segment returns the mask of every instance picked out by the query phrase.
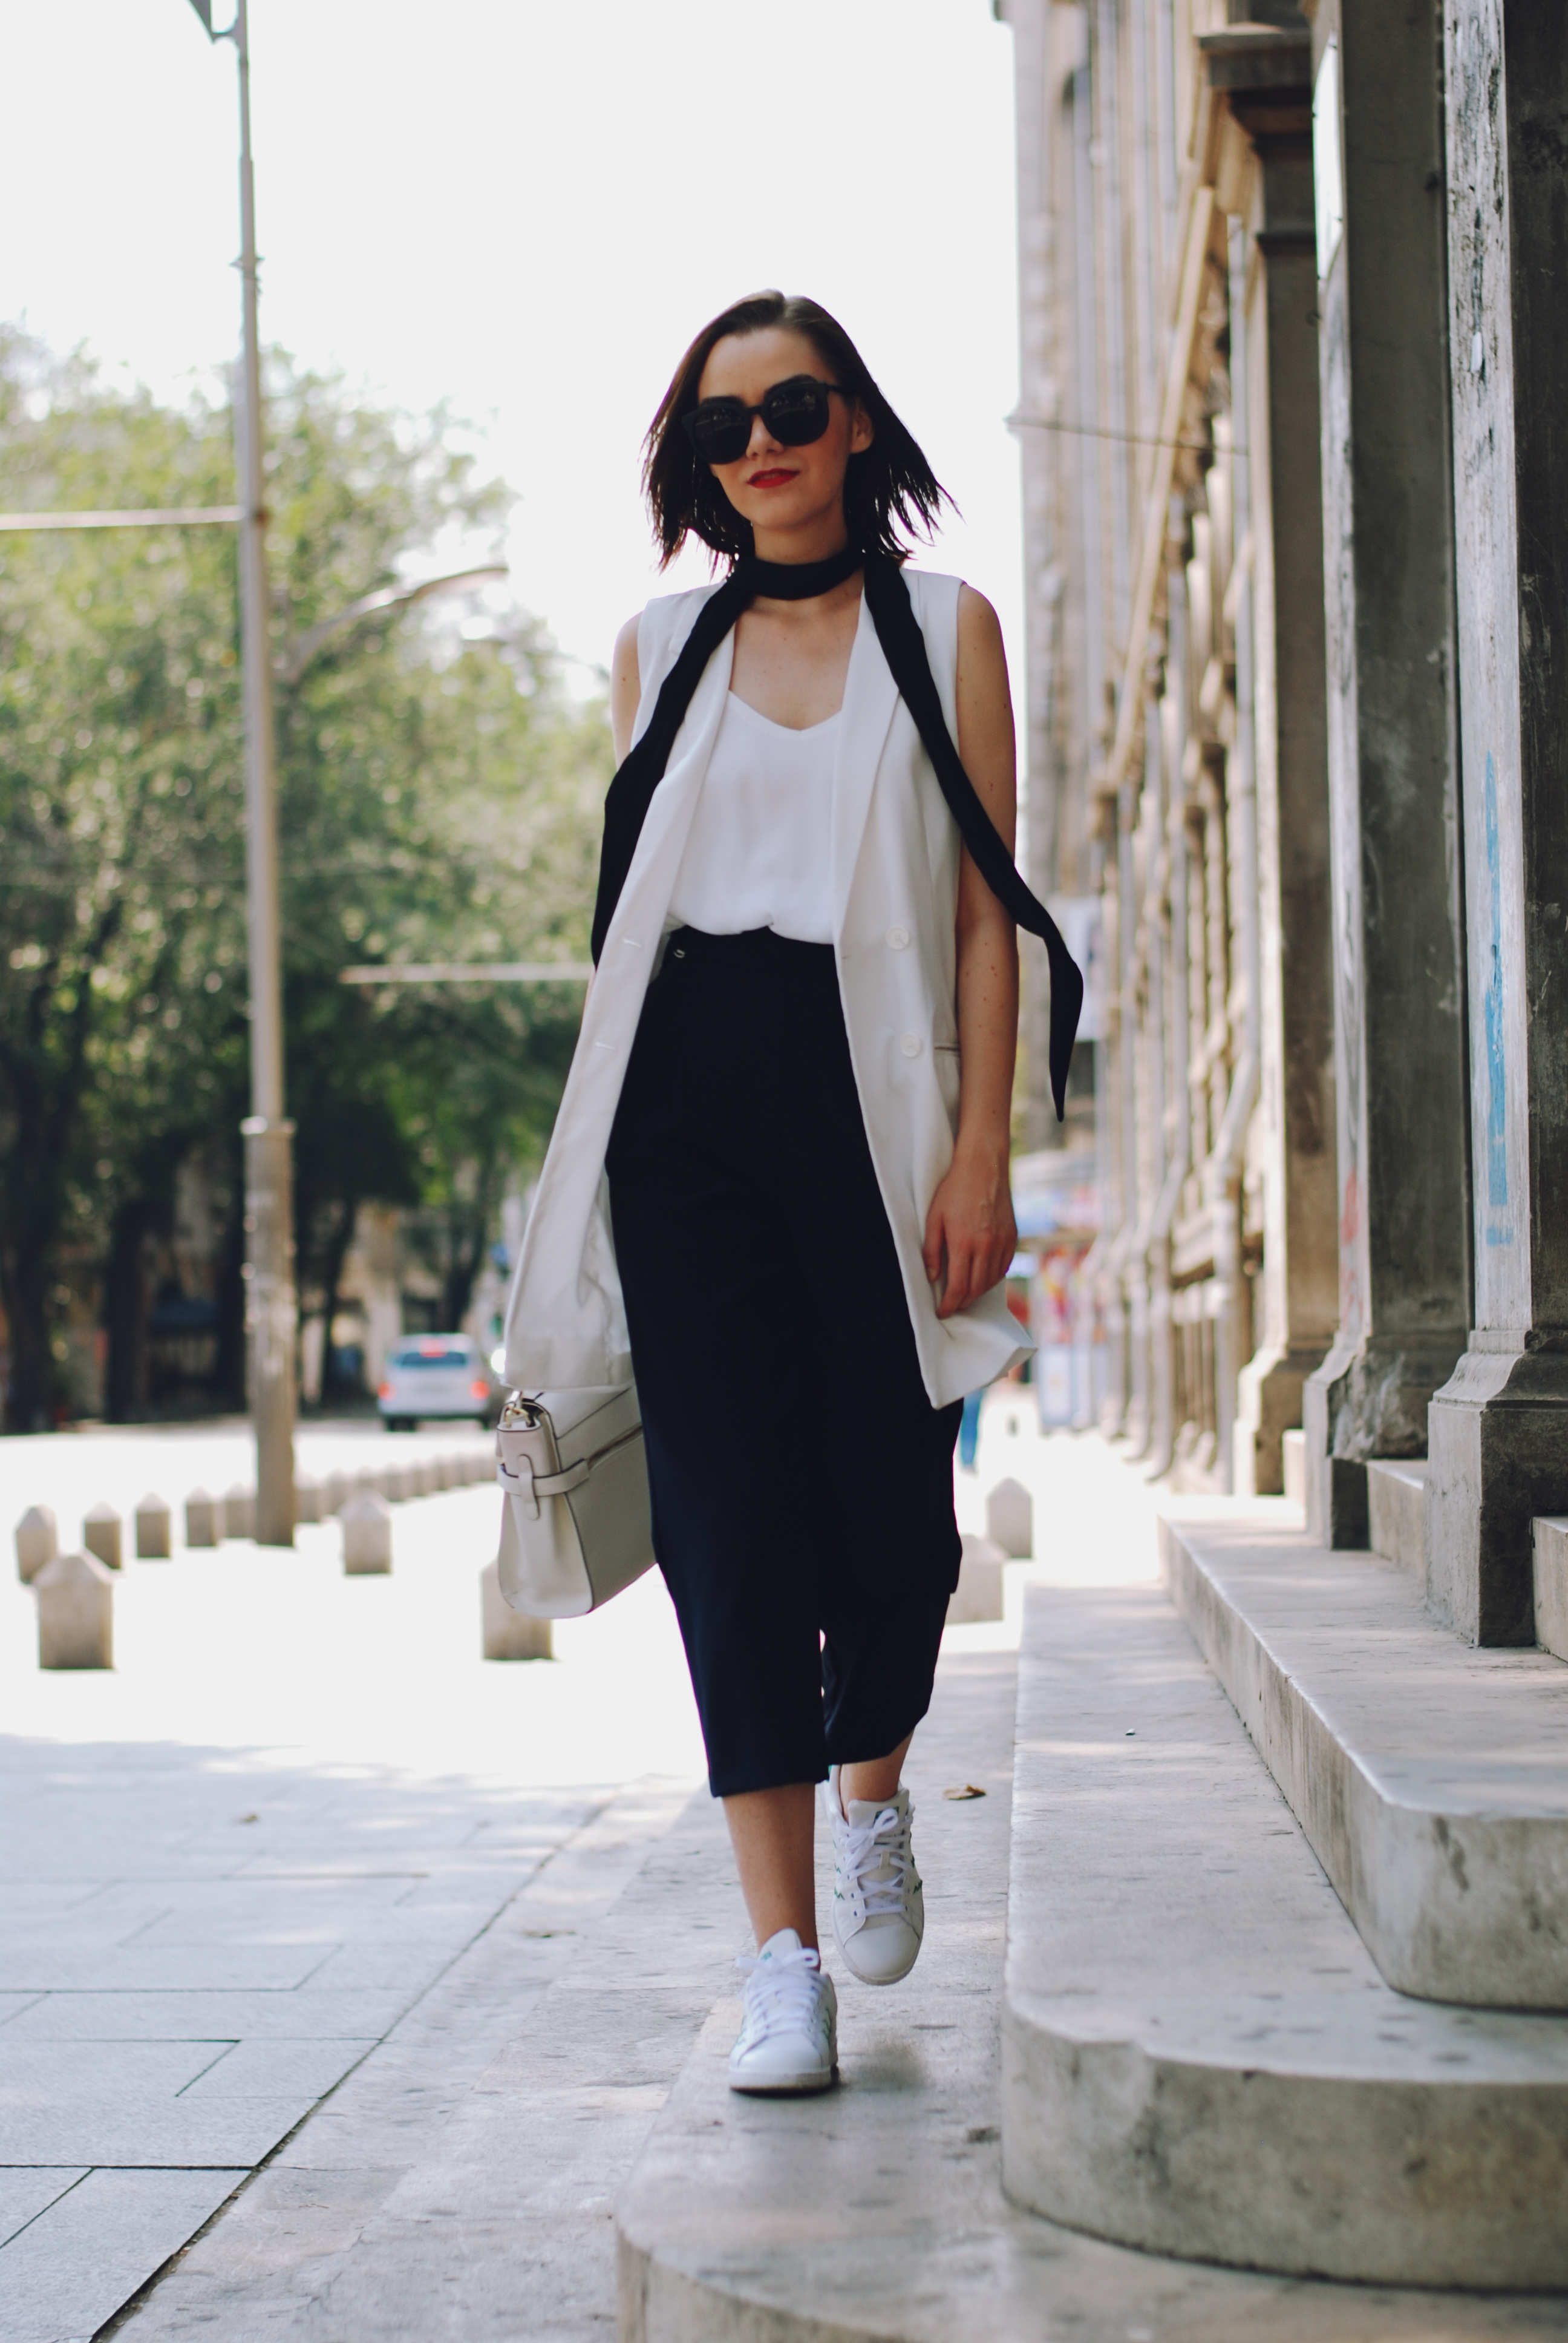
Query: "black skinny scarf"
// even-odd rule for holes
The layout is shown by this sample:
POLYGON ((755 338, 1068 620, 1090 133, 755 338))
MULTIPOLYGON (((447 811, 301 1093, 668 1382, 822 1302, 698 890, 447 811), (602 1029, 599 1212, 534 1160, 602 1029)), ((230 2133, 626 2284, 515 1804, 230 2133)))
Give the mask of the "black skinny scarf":
POLYGON ((591 953, 597 965, 650 803, 699 682, 715 651, 756 596, 799 600, 824 593, 863 567, 865 598, 885 659, 931 760, 940 788, 978 870, 1013 921, 1045 942, 1050 972, 1050 1075, 1058 1121, 1063 1121, 1066 1082, 1084 992, 1083 979, 1054 920, 1028 888, 967 775, 947 725, 919 623, 900 567, 886 555, 862 555, 852 548, 823 562, 799 566, 768 564, 745 557, 702 608, 658 697, 650 723, 617 771, 607 796, 591 953))

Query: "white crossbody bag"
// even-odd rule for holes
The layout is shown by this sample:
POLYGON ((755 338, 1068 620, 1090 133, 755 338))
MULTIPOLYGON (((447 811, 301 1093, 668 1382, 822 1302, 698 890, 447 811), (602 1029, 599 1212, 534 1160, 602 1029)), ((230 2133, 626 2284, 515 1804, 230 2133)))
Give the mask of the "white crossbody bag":
POLYGON ((498 1562, 500 1590, 511 1608, 540 1618, 578 1616, 601 1606, 655 1563, 642 1425, 634 1383, 534 1395, 513 1392, 503 1409, 497 1433, 498 1481, 506 1493, 498 1562))

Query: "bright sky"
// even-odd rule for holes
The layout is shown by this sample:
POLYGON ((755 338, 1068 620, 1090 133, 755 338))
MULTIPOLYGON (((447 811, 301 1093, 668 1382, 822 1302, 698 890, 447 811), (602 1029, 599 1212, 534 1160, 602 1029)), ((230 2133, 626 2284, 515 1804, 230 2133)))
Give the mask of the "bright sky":
MULTIPOLYGON (((428 0, 250 0, 263 337, 407 409, 445 402, 478 429, 488 462, 521 494, 508 549, 516 593, 573 655, 603 663, 618 624, 658 588, 638 490, 640 438, 681 349, 703 320, 738 295, 771 283, 816 297, 839 316, 963 509, 927 561, 969 577, 1000 609, 1019 689, 1021 588, 1017 458, 1001 420, 1017 396, 1011 35, 983 0, 471 0, 439 7, 428 0)), ((167 396, 229 357, 238 333, 235 69, 230 46, 210 47, 188 0, 86 0, 28 7, 0 11, 0 76, 12 93, 0 154, 0 312, 62 349, 81 342, 167 396)))

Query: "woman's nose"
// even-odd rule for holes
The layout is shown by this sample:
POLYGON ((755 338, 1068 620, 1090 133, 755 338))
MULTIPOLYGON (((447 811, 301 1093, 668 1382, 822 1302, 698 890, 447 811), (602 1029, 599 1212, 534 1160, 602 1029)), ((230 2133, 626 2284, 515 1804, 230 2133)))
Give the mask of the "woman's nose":
POLYGON ((762 454, 778 451, 781 444, 773 437, 761 413, 758 412, 752 418, 751 434, 747 451, 748 460, 762 454))

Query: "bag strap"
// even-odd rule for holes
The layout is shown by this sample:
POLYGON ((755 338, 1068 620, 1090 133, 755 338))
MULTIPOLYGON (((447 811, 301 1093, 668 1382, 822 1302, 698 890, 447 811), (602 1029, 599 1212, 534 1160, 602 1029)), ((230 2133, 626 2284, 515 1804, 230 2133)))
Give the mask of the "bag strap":
POLYGON ((945 799, 976 868, 1011 920, 1045 944, 1050 976, 1049 1063, 1052 1094, 1059 1122, 1064 1120, 1065 1088, 1084 994, 1084 980, 1052 917, 1027 886, 968 775, 947 725, 923 635, 901 567, 886 557, 869 557, 864 567, 864 591, 879 641, 898 689, 914 719, 945 799))
MULTIPOLYGON (((932 764, 943 797, 980 874, 1012 920, 1045 944, 1050 973, 1050 1077, 1058 1121, 1064 1120, 1065 1091, 1085 984, 1055 921, 1022 880, 963 766, 946 722, 923 636, 901 567, 887 556, 869 555, 864 563, 864 595, 884 656, 932 764)), ((592 933, 592 956, 597 965, 648 811, 693 695, 710 658, 748 606, 755 592, 741 564, 704 606, 658 693, 650 722, 618 770, 607 793, 598 884, 592 933)))
POLYGON ((659 690, 651 720, 613 777, 606 798, 598 882, 591 937, 591 955, 596 967, 629 869, 654 791, 663 778, 674 743, 699 680, 714 652, 732 628, 751 598, 737 570, 704 604, 681 650, 659 690))

